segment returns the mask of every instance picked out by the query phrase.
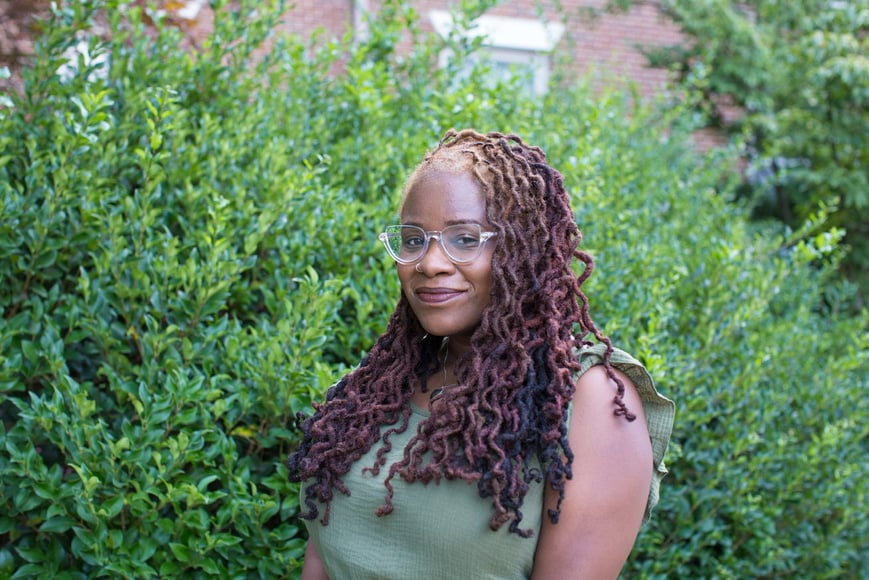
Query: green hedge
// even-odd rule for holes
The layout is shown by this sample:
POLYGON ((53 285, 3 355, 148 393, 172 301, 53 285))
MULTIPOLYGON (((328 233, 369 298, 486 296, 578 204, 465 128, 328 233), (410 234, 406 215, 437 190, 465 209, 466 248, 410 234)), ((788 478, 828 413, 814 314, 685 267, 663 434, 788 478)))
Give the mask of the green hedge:
POLYGON ((730 158, 697 159, 690 148, 681 110, 646 109, 617 94, 592 96, 581 87, 563 87, 539 103, 523 97, 518 83, 488 84, 462 66, 475 47, 451 39, 455 59, 447 69, 431 70, 442 41, 419 36, 411 54, 398 57, 394 48, 416 14, 401 3, 390 3, 372 38, 360 45, 277 39, 265 57, 254 56, 282 7, 247 0, 239 9, 219 8, 215 35, 196 53, 178 50, 179 32, 169 26, 148 34, 142 9, 125 3, 71 3, 46 23, 34 61, 25 71, 26 89, 0 117, 0 577, 297 577, 305 538, 283 462, 296 440, 291 420, 362 355, 382 329, 398 295, 397 280, 374 235, 393 215, 404 175, 449 126, 514 131, 543 146, 576 195, 577 218, 599 266, 590 284, 593 312, 616 342, 640 356, 680 407, 662 500, 627 565, 626 577, 858 577, 866 573, 866 456, 867 318, 838 314, 851 290, 829 277, 838 255, 836 240, 773 237, 748 231, 745 212, 728 202, 730 158), (105 15, 112 38, 90 44, 91 56, 108 55, 105 66, 82 61, 71 79, 54 74, 77 31, 105 15))

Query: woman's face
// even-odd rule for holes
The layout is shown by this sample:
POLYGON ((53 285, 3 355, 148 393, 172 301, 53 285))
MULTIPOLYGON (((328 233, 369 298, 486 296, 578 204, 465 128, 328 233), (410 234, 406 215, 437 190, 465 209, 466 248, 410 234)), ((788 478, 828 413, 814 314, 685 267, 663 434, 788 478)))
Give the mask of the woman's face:
MULTIPOLYGON (((418 263, 406 265, 396 264, 404 294, 425 331, 433 335, 455 338, 469 338, 481 321, 483 311, 489 302, 492 272, 491 261, 496 238, 487 241, 478 257, 467 264, 453 264, 435 239, 431 238, 425 254, 418 263)), ((426 231, 440 231, 448 226, 459 223, 475 223, 481 225, 483 231, 490 231, 491 227, 487 220, 484 194, 479 184, 470 172, 457 174, 436 170, 417 181, 407 193, 400 217, 402 225, 415 225, 426 231)))

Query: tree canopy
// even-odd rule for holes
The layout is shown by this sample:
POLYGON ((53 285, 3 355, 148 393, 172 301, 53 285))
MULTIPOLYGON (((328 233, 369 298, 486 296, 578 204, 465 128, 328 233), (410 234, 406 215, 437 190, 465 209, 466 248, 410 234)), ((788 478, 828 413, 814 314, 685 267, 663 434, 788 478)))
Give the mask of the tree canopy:
POLYGON ((795 229, 822 210, 828 220, 816 222, 816 234, 825 229, 843 237, 851 249, 843 264, 845 274, 869 288, 869 150, 866 145, 869 126, 866 105, 869 98, 869 2, 865 0, 748 0, 740 3, 729 0, 664 0, 662 10, 680 25, 690 42, 648 52, 654 65, 671 67, 697 98, 696 105, 705 112, 708 124, 721 128, 744 142, 744 157, 747 162, 742 194, 752 201, 756 218, 776 218, 795 229), (738 111, 734 118, 727 115, 728 109, 738 111))

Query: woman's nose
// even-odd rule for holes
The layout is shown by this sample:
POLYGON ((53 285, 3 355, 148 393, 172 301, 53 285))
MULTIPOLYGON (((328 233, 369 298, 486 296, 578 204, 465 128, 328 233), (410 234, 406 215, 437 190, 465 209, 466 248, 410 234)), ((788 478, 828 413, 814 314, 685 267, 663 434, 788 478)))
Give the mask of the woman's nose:
POLYGON ((454 265, 445 252, 439 238, 432 237, 425 252, 416 267, 417 271, 425 274, 430 277, 443 272, 450 272, 454 269, 454 265))

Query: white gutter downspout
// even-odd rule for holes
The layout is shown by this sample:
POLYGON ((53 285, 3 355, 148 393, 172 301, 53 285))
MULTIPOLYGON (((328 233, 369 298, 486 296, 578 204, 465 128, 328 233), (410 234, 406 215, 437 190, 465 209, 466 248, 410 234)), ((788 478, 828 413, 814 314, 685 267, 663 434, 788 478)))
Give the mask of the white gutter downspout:
POLYGON ((368 3, 368 0, 352 0, 352 17, 353 35, 356 42, 365 42, 369 37, 369 31, 367 18, 370 11, 368 3))

